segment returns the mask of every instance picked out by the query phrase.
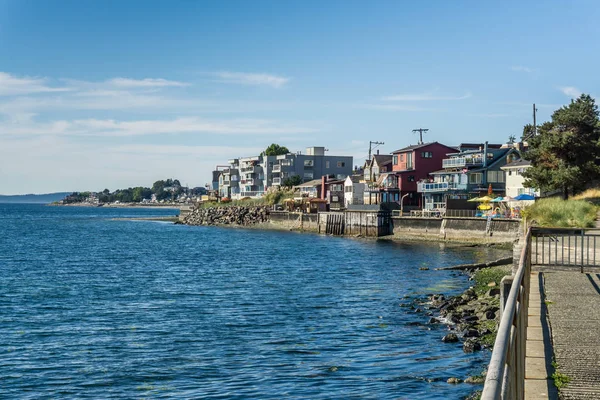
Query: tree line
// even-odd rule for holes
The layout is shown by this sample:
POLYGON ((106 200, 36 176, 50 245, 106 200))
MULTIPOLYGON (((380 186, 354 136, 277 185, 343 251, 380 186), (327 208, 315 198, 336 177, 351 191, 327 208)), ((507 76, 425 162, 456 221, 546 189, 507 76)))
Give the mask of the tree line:
MULTIPOLYGON (((96 194, 100 203, 109 203, 118 201, 124 203, 134 203, 141 202, 145 199, 150 200, 154 194, 157 201, 166 200, 173 200, 187 189, 182 187, 179 179, 168 179, 164 180, 159 180, 154 183, 151 188, 142 186, 124 189, 118 189, 112 192, 108 188, 96 194)), ((65 203, 72 203, 83 202, 91 196, 92 192, 75 192, 68 196, 62 201, 65 203)), ((189 195, 200 195, 206 193, 205 188, 195 188, 189 191, 189 195)))
POLYGON ((562 107, 553 113, 550 120, 536 127, 525 125, 522 139, 527 141, 529 146, 523 157, 531 162, 531 167, 524 171, 525 186, 539 189, 543 192, 553 192, 560 191, 564 199, 586 189, 600 181, 600 121, 598 109, 593 98, 589 95, 583 93, 579 98, 572 100, 570 104, 562 107))

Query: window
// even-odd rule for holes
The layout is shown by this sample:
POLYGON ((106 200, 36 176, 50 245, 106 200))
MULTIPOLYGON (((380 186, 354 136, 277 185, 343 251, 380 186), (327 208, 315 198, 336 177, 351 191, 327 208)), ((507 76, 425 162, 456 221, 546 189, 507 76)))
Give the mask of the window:
POLYGON ((504 181, 504 175, 503 171, 488 171, 487 174, 488 182, 493 183, 503 183, 504 181))
POLYGON ((400 154, 400 161, 403 162, 404 160, 404 155, 402 154, 400 154))
POLYGON ((345 186, 345 193, 352 193, 353 186, 345 186))
POLYGON ((345 162, 338 161, 337 163, 337 167, 339 168, 341 167, 345 167, 345 162))
POLYGON ((330 161, 326 161, 325 164, 325 168, 328 169, 330 168, 330 161))
POLYGON ((472 184, 478 184, 482 183, 483 174, 481 173, 471 173, 473 174, 469 174, 469 183, 472 184))
POLYGON ((407 181, 409 182, 413 182, 415 181, 415 177, 411 175, 412 176, 408 176, 407 181))
POLYGON ((395 155, 393 157, 393 165, 397 165, 398 163, 398 157, 399 156, 395 155))
POLYGON ((508 175, 511 176, 512 176, 512 170, 509 169, 508 171, 508 175))
POLYGON ((304 160, 304 166, 307 167, 313 167, 313 160, 304 160))
POLYGON ((424 158, 432 158, 433 155, 432 152, 428 151, 423 151, 425 152, 421 152, 421 157, 424 158))

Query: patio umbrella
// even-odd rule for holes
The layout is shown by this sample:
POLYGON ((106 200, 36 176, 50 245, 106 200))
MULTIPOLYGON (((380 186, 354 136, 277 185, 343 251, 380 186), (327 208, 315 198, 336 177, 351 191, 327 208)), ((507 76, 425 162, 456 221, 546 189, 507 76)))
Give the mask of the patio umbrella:
POLYGON ((480 198, 476 201, 483 202, 489 202, 493 199, 492 198, 488 196, 485 196, 480 198))
POLYGON ((505 201, 503 197, 500 196, 495 198, 490 201, 491 202, 497 203, 505 201))
POLYGON ((475 197, 477 198, 473 198, 466 201, 470 202, 477 202, 481 201, 479 197, 475 197))
POLYGON ((520 194, 513 199, 519 201, 528 200, 535 200, 535 197, 531 195, 527 194, 520 194))

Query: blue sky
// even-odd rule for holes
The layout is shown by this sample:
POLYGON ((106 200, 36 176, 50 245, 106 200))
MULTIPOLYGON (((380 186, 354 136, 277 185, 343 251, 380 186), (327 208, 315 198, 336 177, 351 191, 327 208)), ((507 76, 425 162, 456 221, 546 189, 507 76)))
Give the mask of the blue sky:
POLYGON ((208 183, 213 167, 233 157, 256 154, 273 141, 302 152, 307 146, 326 146, 331 154, 352 155, 358 165, 367 155, 369 140, 384 141, 381 151, 388 152, 417 142, 412 128, 430 128, 425 139, 450 145, 476 141, 505 142, 511 134, 519 137, 524 124, 531 122, 531 103, 538 103, 538 122, 550 119, 551 112, 581 93, 600 94, 597 72, 600 64, 600 7, 594 1, 490 2, 318 1, 56 1, 0 0, 0 193, 7 194, 149 186, 156 180, 172 177, 195 187, 208 183))

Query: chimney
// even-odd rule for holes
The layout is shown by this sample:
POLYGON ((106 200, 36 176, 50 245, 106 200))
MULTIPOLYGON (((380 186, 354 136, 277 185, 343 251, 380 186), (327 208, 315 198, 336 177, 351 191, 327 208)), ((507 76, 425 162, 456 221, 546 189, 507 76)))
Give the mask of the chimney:
POLYGON ((323 175, 321 181, 321 199, 325 199, 326 197, 326 186, 327 176, 325 175, 323 175))
POLYGON ((379 149, 377 149, 377 155, 379 155, 379 149))
POLYGON ((487 160, 488 146, 488 142, 487 140, 484 144, 483 164, 483 168, 486 168, 487 166, 487 160))

